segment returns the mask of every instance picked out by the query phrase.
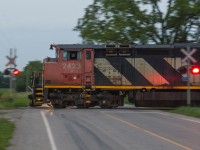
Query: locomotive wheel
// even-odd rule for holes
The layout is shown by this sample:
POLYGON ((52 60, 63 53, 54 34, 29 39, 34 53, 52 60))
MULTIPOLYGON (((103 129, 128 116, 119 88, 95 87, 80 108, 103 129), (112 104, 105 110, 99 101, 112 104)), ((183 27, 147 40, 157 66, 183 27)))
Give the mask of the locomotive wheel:
POLYGON ((99 104, 100 108, 105 109, 110 109, 114 107, 111 105, 111 101, 108 100, 110 99, 103 99, 105 100, 101 100, 99 104))

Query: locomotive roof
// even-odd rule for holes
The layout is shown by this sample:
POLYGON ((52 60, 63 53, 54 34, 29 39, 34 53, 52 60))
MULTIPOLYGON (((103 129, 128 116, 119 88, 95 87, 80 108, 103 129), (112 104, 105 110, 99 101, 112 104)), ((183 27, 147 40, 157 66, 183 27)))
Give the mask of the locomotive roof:
POLYGON ((142 49, 168 49, 179 48, 183 48, 187 47, 187 46, 196 48, 200 48, 200 43, 178 43, 174 44, 164 45, 148 44, 142 45, 136 44, 124 45, 126 44, 116 45, 113 44, 109 45, 105 45, 107 44, 102 45, 86 44, 61 44, 51 45, 51 49, 53 47, 58 47, 62 49, 82 49, 89 48, 96 49, 113 48, 125 48, 142 49))

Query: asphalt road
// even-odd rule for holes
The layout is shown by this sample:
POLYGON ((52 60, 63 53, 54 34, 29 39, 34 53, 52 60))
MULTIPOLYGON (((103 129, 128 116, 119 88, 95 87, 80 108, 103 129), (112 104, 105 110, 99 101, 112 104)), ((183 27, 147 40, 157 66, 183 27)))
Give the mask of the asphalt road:
POLYGON ((97 108, 93 109, 56 109, 56 110, 46 107, 40 107, 38 108, 34 108, 22 109, 23 113, 20 113, 20 119, 17 120, 17 127, 13 139, 11 140, 12 146, 7 149, 10 150, 193 150, 200 150, 200 119, 193 118, 180 115, 175 115, 170 113, 166 113, 158 110, 153 110, 133 108, 123 109, 101 109, 97 108))

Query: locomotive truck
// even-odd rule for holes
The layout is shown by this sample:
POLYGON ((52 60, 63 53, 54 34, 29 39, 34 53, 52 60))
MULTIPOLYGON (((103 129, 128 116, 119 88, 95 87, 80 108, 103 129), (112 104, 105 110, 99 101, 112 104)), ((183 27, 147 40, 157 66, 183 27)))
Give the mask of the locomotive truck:
POLYGON ((67 106, 75 106, 79 108, 85 108, 99 106, 102 108, 113 108, 124 105, 124 99, 128 99, 129 103, 134 103, 136 107, 174 107, 183 105, 187 105, 187 91, 190 90, 191 105, 200 105, 200 75, 198 70, 200 65, 200 44, 194 44, 182 43, 184 44, 160 45, 138 45, 134 44, 130 45, 102 45, 68 44, 55 44, 50 46, 50 49, 55 50, 55 58, 46 57, 43 61, 43 73, 33 73, 31 85, 32 93, 29 97, 31 106, 38 106, 46 103, 56 108, 64 108, 67 106), (195 65, 197 70, 196 73, 189 72, 195 65), (42 83, 39 83, 39 77, 42 77, 42 83))

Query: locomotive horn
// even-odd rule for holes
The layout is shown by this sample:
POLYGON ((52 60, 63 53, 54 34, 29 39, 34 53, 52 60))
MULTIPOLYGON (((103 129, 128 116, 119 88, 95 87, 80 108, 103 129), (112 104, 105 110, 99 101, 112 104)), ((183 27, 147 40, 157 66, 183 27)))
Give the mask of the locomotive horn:
POLYGON ((51 43, 50 48, 52 51, 53 49, 53 45, 51 43))

